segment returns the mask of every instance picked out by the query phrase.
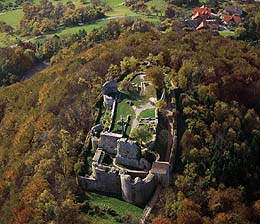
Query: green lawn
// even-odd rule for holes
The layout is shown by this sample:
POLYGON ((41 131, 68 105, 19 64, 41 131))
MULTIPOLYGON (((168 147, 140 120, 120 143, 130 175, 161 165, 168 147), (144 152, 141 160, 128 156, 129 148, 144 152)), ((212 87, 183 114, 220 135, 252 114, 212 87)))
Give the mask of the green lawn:
MULTIPOLYGON (((56 35, 64 35, 76 33, 80 30, 84 29, 88 32, 92 31, 94 28, 98 28, 103 26, 109 23, 109 20, 101 20, 99 21, 94 23, 88 24, 81 26, 77 26, 63 29, 63 30, 55 32, 56 35)), ((46 35, 46 37, 52 36, 55 34, 49 34, 51 35, 46 35)))
POLYGON ((235 35, 234 31, 219 31, 219 34, 224 37, 228 37, 235 36, 235 35))
POLYGON ((7 24, 12 26, 15 27, 17 26, 23 15, 22 9, 18 9, 10 11, 9 11, 5 13, 1 14, 0 15, 0 21, 3 21, 7 23, 7 24))
POLYGON ((151 118, 155 118, 155 108, 151 108, 153 109, 147 109, 142 111, 138 117, 138 121, 139 120, 142 118, 146 118, 150 117, 151 118))
MULTIPOLYGON (((23 13, 22 8, 18 8, 20 9, 11 10, 2 14, 0 14, 0 21, 4 21, 8 24, 14 27, 18 27, 17 26, 23 15, 23 13)), ((79 1, 81 0, 73 0, 74 4, 77 6, 81 5, 83 4, 79 1)), ((40 0, 34 0, 35 3, 38 4, 40 0)), ((64 4, 69 0, 61 0, 64 4)), ((58 1, 52 0, 55 5, 57 2, 58 1)), ((9 0, 9 2, 14 2, 14 0, 9 0)))
POLYGON ((112 7, 112 11, 111 12, 107 12, 106 15, 111 16, 123 16, 136 14, 130 10, 125 6, 121 3, 124 3, 124 0, 103 0, 102 2, 106 5, 110 6, 112 7))
MULTIPOLYGON (((125 217, 129 215, 137 219, 141 217, 143 211, 142 208, 133 205, 114 197, 111 197, 97 194, 98 193, 93 193, 88 193, 88 201, 91 207, 93 206, 97 206, 101 208, 110 208, 115 211, 118 215, 122 217, 125 216, 125 217)), ((107 216, 92 216, 94 221, 97 223, 111 224, 118 223, 114 217, 110 215, 105 215, 107 216)))
MULTIPOLYGON (((133 109, 133 108, 126 102, 130 100, 126 98, 125 98, 118 104, 117 108, 115 121, 113 130, 114 132, 121 131, 121 124, 120 126, 117 122, 121 120, 121 115, 122 115, 124 120, 126 120, 128 114, 131 117, 129 127, 131 127, 133 119, 135 118, 135 113, 133 109)), ((130 128, 128 128, 127 133, 128 135, 130 132, 130 128)))

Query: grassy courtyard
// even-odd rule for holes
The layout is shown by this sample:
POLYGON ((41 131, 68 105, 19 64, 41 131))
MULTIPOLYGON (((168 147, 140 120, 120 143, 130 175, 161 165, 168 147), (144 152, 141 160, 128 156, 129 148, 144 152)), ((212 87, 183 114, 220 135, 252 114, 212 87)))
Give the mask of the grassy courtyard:
POLYGON ((151 108, 153 109, 147 109, 141 112, 139 116, 138 115, 138 120, 141 120, 143 118, 155 118, 155 108, 151 108))
MULTIPOLYGON (((118 104, 117 108, 115 122, 113 132, 120 132, 121 130, 121 125, 117 123, 120 121, 121 121, 121 115, 122 115, 124 120, 126 120, 127 116, 130 115, 130 124, 129 126, 131 127, 133 119, 135 118, 135 113, 133 109, 128 103, 129 99, 125 98, 118 104)), ((126 135, 130 133, 130 128, 129 129, 128 127, 126 135)))
POLYGON ((95 220, 96 223, 103 224, 113 224, 118 223, 119 218, 128 217, 132 217, 137 220, 141 217, 142 213, 142 208, 140 208, 134 205, 128 203, 118 198, 110 196, 103 195, 92 192, 91 193, 87 193, 88 200, 90 207, 97 207, 101 210, 108 210, 116 212, 112 216, 109 212, 102 215, 86 216, 86 220, 91 220, 91 219, 95 220))

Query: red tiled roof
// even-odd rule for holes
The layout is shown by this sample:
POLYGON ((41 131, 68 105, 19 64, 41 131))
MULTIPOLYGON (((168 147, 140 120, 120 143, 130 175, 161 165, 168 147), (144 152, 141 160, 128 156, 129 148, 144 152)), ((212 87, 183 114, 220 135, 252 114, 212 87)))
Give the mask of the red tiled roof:
POLYGON ((232 16, 228 15, 224 15, 223 20, 226 22, 230 22, 232 20, 232 16))
POLYGON ((228 22, 235 21, 233 22, 238 23, 242 20, 241 19, 239 16, 231 15, 233 16, 229 15, 224 15, 223 19, 225 23, 226 22, 228 22))
POLYGON ((233 16, 233 18, 234 22, 238 24, 239 23, 241 22, 241 18, 238 16, 233 16))
POLYGON ((196 19, 196 18, 200 17, 200 13, 198 12, 196 12, 196 14, 192 16, 192 20, 196 19))
POLYGON ((202 7, 198 7, 193 9, 193 14, 192 19, 194 19, 198 17, 203 17, 212 15, 211 14, 211 8, 206 7, 203 5, 202 7))

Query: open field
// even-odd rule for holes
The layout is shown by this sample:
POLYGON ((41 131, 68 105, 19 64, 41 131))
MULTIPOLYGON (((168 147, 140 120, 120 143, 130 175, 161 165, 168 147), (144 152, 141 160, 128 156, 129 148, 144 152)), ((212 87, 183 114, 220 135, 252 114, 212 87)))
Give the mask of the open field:
MULTIPOLYGON (((0 21, 4 21, 9 25, 14 26, 12 27, 17 27, 17 26, 23 15, 23 12, 21 6, 20 8, 13 10, 8 11, 6 12, 0 13, 0 21)), ((75 0, 73 1, 76 6, 81 5, 83 4, 79 1, 81 0, 75 0)), ((41 0, 34 0, 34 3, 39 4, 39 1, 41 0)), ((68 1, 66 0, 59 0, 65 4, 68 1)), ((9 0, 5 2, 14 2, 14 0, 9 0)), ((57 4, 57 1, 52 0, 53 3, 56 4, 57 4)))
POLYGON ((9 11, 5 13, 1 14, 0 15, 0 21, 4 21, 5 22, 9 25, 14 26, 12 27, 17 27, 17 26, 23 15, 22 9, 17 9, 15 10, 9 11))

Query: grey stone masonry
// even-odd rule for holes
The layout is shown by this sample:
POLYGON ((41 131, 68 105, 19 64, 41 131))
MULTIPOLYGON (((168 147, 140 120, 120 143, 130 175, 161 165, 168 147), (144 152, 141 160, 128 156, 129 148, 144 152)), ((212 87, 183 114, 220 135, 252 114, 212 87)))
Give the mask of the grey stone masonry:
POLYGON ((100 135, 99 148, 101 148, 105 151, 111 154, 115 154, 117 153, 116 149, 117 145, 117 140, 121 138, 123 136, 120 134, 118 134, 110 132, 102 132, 100 135))
POLYGON ((120 174, 122 192, 122 196, 124 200, 132 204, 138 205, 142 205, 147 203, 151 197, 155 189, 156 184, 155 180, 155 176, 153 174, 149 173, 146 177, 147 178, 141 179, 140 177, 136 177, 134 180, 130 175, 126 174, 120 174))
POLYGON ((122 138, 117 141, 117 146, 116 163, 134 168, 136 168, 144 170, 149 170, 151 167, 150 163, 145 159, 143 158, 140 159, 141 155, 141 149, 134 141, 128 140, 126 138, 122 138))
POLYGON ((170 163, 168 162, 159 161, 155 161, 152 166, 152 168, 150 172, 155 175, 157 182, 161 183, 163 186, 167 187, 169 185, 170 175, 170 163))
POLYGON ((103 95, 109 95, 115 93, 119 92, 118 91, 118 84, 116 79, 110 81, 108 81, 104 83, 102 91, 103 91, 103 95))

